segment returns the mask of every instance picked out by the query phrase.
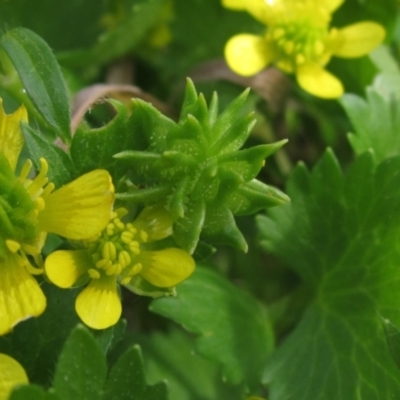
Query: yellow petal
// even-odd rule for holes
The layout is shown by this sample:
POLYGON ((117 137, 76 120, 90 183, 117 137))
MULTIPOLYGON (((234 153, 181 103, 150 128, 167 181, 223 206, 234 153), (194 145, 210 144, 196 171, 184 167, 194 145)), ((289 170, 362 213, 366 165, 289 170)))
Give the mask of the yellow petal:
POLYGON ((304 65, 300 65, 297 69, 296 77, 299 84, 304 90, 316 96, 328 99, 332 99, 340 97, 343 93, 343 88, 342 84, 338 78, 328 72, 319 65, 315 63, 305 63, 304 65))
POLYGON ((148 241, 153 241, 160 240, 172 234, 172 224, 173 222, 170 214, 165 208, 161 207, 146 207, 133 222, 133 226, 140 231, 143 230, 147 233, 148 237, 148 241))
POLYGON ((222 5, 226 8, 232 9, 235 10, 245 10, 246 8, 246 1, 244 0, 222 0, 222 5))
POLYGON ((341 6, 344 2, 344 0, 323 0, 322 3, 322 4, 326 6, 331 13, 341 6))
POLYGON ((39 316, 45 310, 46 304, 46 299, 38 283, 27 271, 18 255, 10 254, 4 259, 0 261, 1 278, 0 281, 0 335, 7 333, 17 324, 22 321, 31 317, 39 316))
POLYGON ((222 5, 227 8, 234 10, 241 11, 246 11, 252 15, 255 18, 264 23, 268 22, 267 18, 268 16, 268 6, 274 1, 270 0, 222 0, 222 5))
POLYGON ((20 122, 28 120, 27 112, 24 106, 19 107, 13 114, 7 115, 4 111, 2 105, 2 101, 0 98, 0 151, 4 153, 9 162, 14 172, 17 161, 24 142, 22 133, 20 127, 20 122))
POLYGON ((179 249, 171 248, 158 251, 149 252, 142 255, 147 258, 147 262, 143 263, 143 270, 138 274, 155 286, 160 287, 172 287, 183 281, 185 279, 192 274, 195 268, 195 263, 192 257, 187 253, 179 249))
POLYGON ((385 34, 385 30, 381 25, 374 22, 361 22, 359 23, 353 24, 338 30, 337 34, 334 39, 332 55, 347 58, 359 57, 367 54, 384 41, 385 34))
POLYGON ((28 378, 24 369, 16 360, 9 356, 5 354, 0 354, 0 400, 8 400, 13 388, 18 385, 23 384, 29 383, 28 378))
POLYGON ((40 230, 55 233, 68 238, 76 240, 89 238, 97 234, 106 227, 111 217, 114 197, 114 190, 110 176, 106 170, 96 170, 82 176, 52 193, 47 197, 45 208, 38 216, 40 230))
POLYGON ((259 72, 271 62, 275 58, 272 46, 264 39, 262 37, 250 34, 240 34, 231 38, 227 43, 225 47, 225 58, 230 68, 235 72, 241 75, 246 76, 254 75, 259 72))
POLYGON ((83 249, 84 250, 61 250, 53 252, 46 258, 45 265, 45 271, 48 278, 52 283, 62 288, 68 288, 74 285, 79 279, 84 274, 92 267, 92 262, 87 250, 83 249))
POLYGON ((93 279, 89 284, 77 297, 75 307, 78 315, 86 325, 94 329, 104 329, 114 325, 117 323, 121 315, 122 309, 121 302, 117 290, 116 276, 105 276, 98 279, 93 279))

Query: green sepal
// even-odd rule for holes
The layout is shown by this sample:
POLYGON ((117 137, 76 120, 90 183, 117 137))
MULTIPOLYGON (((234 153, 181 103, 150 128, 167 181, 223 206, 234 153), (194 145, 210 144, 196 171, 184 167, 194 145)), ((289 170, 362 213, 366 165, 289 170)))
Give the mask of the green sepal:
POLYGON ((237 226, 232 212, 229 208, 222 206, 207 207, 205 221, 203 227, 202 234, 202 238, 208 242, 223 245, 229 245, 245 252, 248 250, 248 246, 243 235, 237 226))
POLYGON ((157 287, 153 285, 138 275, 132 277, 131 281, 127 284, 122 284, 125 288, 134 293, 141 296, 146 296, 154 298, 162 297, 167 296, 175 296, 176 292, 175 288, 163 288, 157 287))
POLYGON ((180 121, 176 123, 163 115, 151 105, 140 100, 132 100, 132 113, 128 119, 134 128, 131 134, 136 137, 137 147, 113 155, 127 172, 130 180, 137 188, 116 195, 118 199, 138 203, 145 205, 159 203, 166 207, 174 220, 173 233, 175 241, 188 252, 193 253, 201 234, 207 209, 213 210, 207 213, 216 217, 218 221, 210 222, 208 232, 204 235, 204 240, 214 238, 220 243, 229 243, 243 249, 247 248, 242 235, 235 226, 234 217, 236 210, 243 213, 262 208, 262 201, 265 207, 281 204, 283 198, 271 190, 253 188, 255 185, 240 187, 247 184, 255 178, 264 164, 264 159, 280 148, 286 141, 240 150, 249 135, 255 120, 253 114, 243 114, 242 109, 248 95, 247 90, 233 101, 221 115, 217 116, 218 107, 217 94, 213 96, 212 103, 209 110, 203 95, 198 95, 192 82, 188 80, 180 121), (247 199, 251 188, 257 195, 253 193, 252 200, 247 199), (239 206, 243 203, 245 198, 246 206, 239 206))
POLYGON ((5 240, 9 239, 14 240, 20 243, 34 244, 38 234, 38 225, 37 220, 34 215, 35 204, 24 185, 14 174, 4 153, 0 152, 0 256, 4 257, 7 251, 5 243, 5 240))
POLYGON ((229 207, 235 215, 247 215, 255 213, 266 208, 283 205, 291 201, 288 196, 278 189, 270 186, 254 178, 252 181, 242 184, 234 194, 229 198, 229 207))
POLYGON ((192 203, 189 209, 186 210, 184 218, 181 218, 176 221, 173 226, 173 235, 174 239, 178 245, 191 254, 193 253, 200 237, 200 234, 202 230, 206 213, 206 204, 201 201, 197 201, 196 203, 192 203))
POLYGON ((140 203, 151 204, 156 202, 161 203, 165 201, 165 197, 170 191, 170 186, 161 186, 159 187, 143 189, 131 189, 130 191, 121 193, 116 193, 115 197, 120 200, 133 202, 134 203, 140 203))

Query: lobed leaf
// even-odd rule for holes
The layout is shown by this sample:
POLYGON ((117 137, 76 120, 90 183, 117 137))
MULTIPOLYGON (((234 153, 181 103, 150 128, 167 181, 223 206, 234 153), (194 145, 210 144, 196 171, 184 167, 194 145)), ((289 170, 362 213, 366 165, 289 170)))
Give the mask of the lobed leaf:
POLYGON ((273 343, 273 335, 264 311, 252 297, 242 292, 218 274, 204 268, 197 268, 193 275, 179 285, 177 289, 179 295, 175 298, 161 298, 153 301, 149 309, 177 322, 190 332, 200 335, 196 344, 197 351, 206 358, 223 364, 223 376, 229 383, 236 384, 243 383, 251 388, 257 387, 260 380, 261 371, 272 349, 273 343))
POLYGON ((400 298, 400 252, 397 242, 400 232, 400 183, 398 173, 400 166, 400 157, 391 158, 376 166, 371 151, 359 156, 344 177, 333 154, 329 150, 311 173, 302 165, 296 168, 288 184, 288 192, 292 199, 292 203, 271 211, 267 217, 259 215, 258 220, 263 247, 278 258, 283 263, 297 272, 312 293, 312 299, 300 322, 294 331, 271 357, 264 372, 264 382, 270 386, 270 400, 307 400, 311 399, 374 400, 400 397, 400 374, 389 350, 381 318, 381 314, 398 325, 400 321, 400 312, 398 306, 400 298))

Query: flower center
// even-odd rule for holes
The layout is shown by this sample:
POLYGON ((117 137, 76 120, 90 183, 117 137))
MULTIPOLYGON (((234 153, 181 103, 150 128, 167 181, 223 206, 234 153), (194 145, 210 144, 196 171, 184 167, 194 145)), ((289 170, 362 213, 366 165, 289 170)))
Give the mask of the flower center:
POLYGON ((325 44, 328 37, 328 31, 330 19, 330 13, 323 7, 319 7, 308 2, 300 2, 275 11, 274 23, 267 32, 267 40, 275 45, 278 58, 278 66, 288 72, 293 72, 296 66, 307 61, 321 62, 324 58, 324 54, 326 51, 325 44))
POLYGON ((45 206, 45 200, 54 188, 54 184, 48 184, 48 179, 46 176, 48 169, 47 162, 42 158, 40 172, 33 180, 27 179, 33 164, 28 160, 22 169, 20 176, 16 177, 7 160, 4 154, 0 152, 0 258, 4 258, 9 250, 13 253, 18 252, 20 248, 30 254, 38 254, 41 250, 35 246, 40 239, 40 233, 38 228, 37 215, 45 206))
POLYGON ((101 277, 102 273, 109 276, 114 275, 119 276, 122 284, 128 284, 134 275, 138 274, 142 270, 143 266, 140 258, 141 250, 140 243, 145 243, 148 238, 148 234, 144 230, 136 228, 133 223, 125 223, 121 221, 122 217, 127 214, 126 210, 122 208, 115 211, 112 219, 107 227, 99 237, 94 238, 87 243, 89 252, 95 268, 91 268, 88 272, 92 279, 97 279, 101 277))

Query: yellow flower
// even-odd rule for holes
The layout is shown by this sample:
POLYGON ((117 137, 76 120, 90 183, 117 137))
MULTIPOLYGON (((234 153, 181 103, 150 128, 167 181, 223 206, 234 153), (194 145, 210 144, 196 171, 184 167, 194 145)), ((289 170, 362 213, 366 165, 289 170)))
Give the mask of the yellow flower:
POLYGON ((24 369, 16 360, 9 356, 5 354, 0 354, 0 400, 5 400, 9 399, 9 397, 14 387, 18 385, 25 384, 29 383, 28 378, 24 369))
POLYGON ((121 315, 122 309, 118 289, 118 282, 138 294, 151 295, 147 289, 156 288, 167 289, 172 288, 185 279, 194 271, 195 263, 191 256, 183 250, 175 248, 166 248, 159 250, 152 249, 152 243, 165 238, 172 234, 172 221, 168 212, 161 208, 146 207, 133 222, 126 223, 121 220, 128 212, 122 208, 114 212, 112 220, 102 234, 80 243, 81 248, 74 250, 60 250, 51 254, 45 261, 45 269, 47 276, 51 282, 62 288, 66 288, 88 282, 90 282, 77 297, 75 306, 77 313, 84 323, 94 329, 104 329, 117 323, 121 315))
POLYGON ((46 306, 46 299, 37 281, 31 276, 43 273, 40 253, 49 231, 73 239, 85 239, 101 231, 110 220, 114 195, 110 175, 104 170, 93 171, 54 191, 54 185, 48 182, 47 174, 48 166, 45 159, 40 159, 41 167, 40 172, 33 180, 28 177, 33 164, 27 160, 19 175, 15 174, 16 165, 23 143, 23 138, 19 125, 21 121, 27 121, 26 109, 22 107, 9 116, 4 113, 0 98, 0 335, 7 333, 19 322, 33 316, 41 315, 46 306))
POLYGON ((331 15, 345 0, 223 0, 223 5, 228 8, 247 11, 269 28, 263 36, 243 33, 232 37, 225 46, 225 57, 230 68, 238 74, 246 76, 253 75, 272 63, 287 73, 294 73, 299 84, 303 89, 316 96, 327 98, 339 98, 343 93, 343 86, 339 79, 324 69, 332 56, 347 58, 359 57, 367 54, 382 42, 385 36, 385 31, 382 26, 374 22, 366 21, 357 23, 341 28, 330 28, 331 15))

